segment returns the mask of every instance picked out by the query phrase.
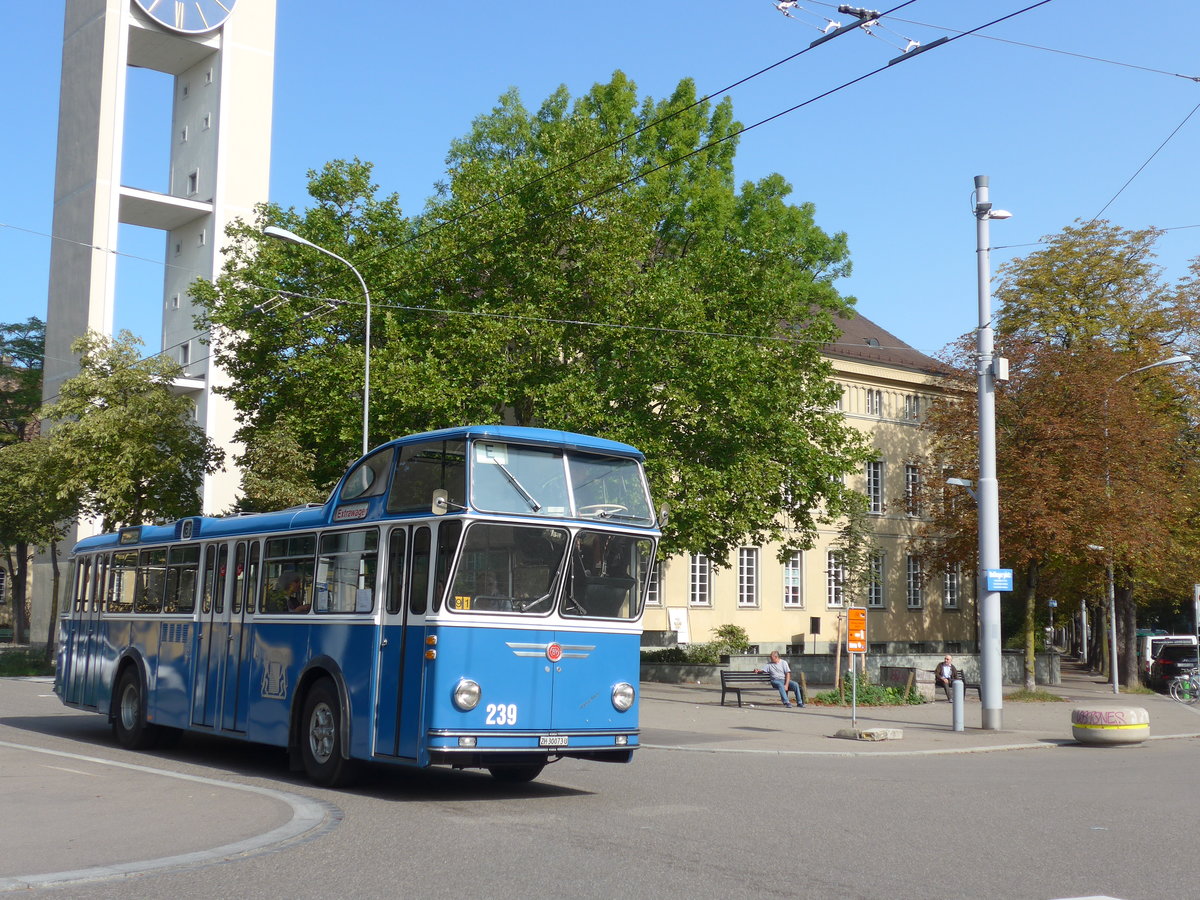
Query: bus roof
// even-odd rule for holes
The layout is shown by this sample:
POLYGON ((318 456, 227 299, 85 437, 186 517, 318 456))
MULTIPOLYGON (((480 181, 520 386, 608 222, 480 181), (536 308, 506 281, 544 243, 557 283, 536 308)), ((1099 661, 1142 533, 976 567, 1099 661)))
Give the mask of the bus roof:
MULTIPOLYGON (((145 525, 123 528, 119 532, 86 537, 75 544, 75 552, 170 543, 198 539, 213 539, 308 528, 320 528, 330 524, 331 507, 340 489, 341 481, 326 504, 315 504, 278 511, 218 517, 196 516, 161 525, 145 525)), ((375 446, 368 455, 374 454, 385 447, 439 440, 490 440, 556 447, 583 452, 625 457, 644 462, 644 455, 631 445, 602 438, 559 430, 520 426, 476 425, 442 429, 403 437, 375 446)), ((361 457, 347 467, 347 473, 361 461, 361 457)))
POLYGON ((570 450, 618 455, 643 460, 644 456, 639 450, 625 443, 561 430, 521 426, 489 425, 478 425, 442 429, 403 437, 387 443, 402 444, 432 440, 477 439, 509 440, 548 446, 560 446, 570 450))

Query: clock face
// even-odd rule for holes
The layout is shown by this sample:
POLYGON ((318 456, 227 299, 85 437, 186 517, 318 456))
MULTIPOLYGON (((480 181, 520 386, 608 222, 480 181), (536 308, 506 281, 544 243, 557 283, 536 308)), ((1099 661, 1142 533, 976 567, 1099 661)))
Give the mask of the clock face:
POLYGON ((207 32, 220 26, 230 14, 237 0, 136 0, 137 4, 154 19, 169 29, 182 33, 195 34, 207 32))

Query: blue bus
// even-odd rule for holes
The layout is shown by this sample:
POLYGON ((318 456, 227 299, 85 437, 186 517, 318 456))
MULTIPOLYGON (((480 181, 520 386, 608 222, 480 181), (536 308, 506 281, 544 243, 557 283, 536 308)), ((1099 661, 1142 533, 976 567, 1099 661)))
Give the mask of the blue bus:
POLYGON ((131 750, 166 744, 188 730, 287 747, 292 765, 320 785, 345 784, 360 761, 486 769, 503 781, 535 779, 548 762, 566 758, 627 763, 638 743, 638 684, 642 611, 660 534, 639 451, 626 444, 562 431, 508 426, 475 426, 418 434, 378 446, 348 469, 326 503, 270 513, 183 519, 170 524, 136 526, 78 541, 71 556, 70 595, 61 612, 55 691, 65 705, 108 715, 117 742, 131 750))

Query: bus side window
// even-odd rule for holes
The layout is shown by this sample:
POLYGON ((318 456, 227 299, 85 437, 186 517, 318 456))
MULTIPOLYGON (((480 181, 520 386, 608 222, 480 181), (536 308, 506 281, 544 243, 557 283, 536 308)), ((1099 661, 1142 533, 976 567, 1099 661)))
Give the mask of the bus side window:
POLYGON ((245 582, 244 610, 248 613, 253 613, 256 608, 257 598, 259 590, 259 576, 261 545, 260 541, 254 541, 250 547, 249 565, 245 582))
POLYGON ((224 612, 225 604, 226 578, 228 566, 228 545, 220 545, 218 549, 216 576, 214 587, 215 614, 219 615, 224 612))
POLYGON ((390 533, 389 541, 387 589, 386 611, 391 614, 399 613, 403 609, 404 595, 404 580, 406 541, 406 531, 402 528, 396 528, 390 533))
POLYGON ((108 601, 108 609, 113 612, 128 613, 133 611, 135 585, 136 581, 138 554, 136 550, 113 553, 113 576, 108 601))
POLYGON ((168 555, 167 585, 164 612, 173 613, 192 613, 194 609, 200 547, 196 545, 185 545, 171 548, 168 555))
POLYGON ((163 601, 166 582, 166 572, 167 550, 164 548, 141 551, 138 568, 137 585, 134 601, 134 611, 141 613, 161 613, 163 606, 163 601))
POLYGON ((446 589, 449 572, 458 546, 462 531, 462 521, 456 520, 440 522, 438 533, 438 548, 436 570, 436 577, 433 601, 433 608, 435 612, 440 609, 443 595, 446 589))
POLYGON ((235 553, 234 583, 231 601, 231 613, 238 616, 241 612, 243 596, 245 590, 247 546, 245 542, 237 542, 235 553))
POLYGON ((105 604, 109 593, 108 577, 109 569, 109 556, 106 552, 95 559, 95 584, 92 598, 93 610, 97 612, 103 612, 106 608, 105 604))
POLYGON ((430 529, 426 526, 418 527, 413 535, 412 558, 409 574, 409 596, 410 612, 414 614, 424 614, 426 610, 430 568, 430 529))
POLYGON ((91 590, 91 558, 85 558, 78 569, 78 579, 75 590, 74 611, 77 613, 86 611, 88 607, 88 601, 91 590))

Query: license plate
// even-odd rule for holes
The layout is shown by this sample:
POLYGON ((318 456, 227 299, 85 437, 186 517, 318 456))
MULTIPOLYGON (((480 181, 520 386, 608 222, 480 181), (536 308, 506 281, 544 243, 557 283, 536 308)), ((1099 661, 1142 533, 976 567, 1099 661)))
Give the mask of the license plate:
POLYGON ((544 747, 554 747, 567 746, 568 742, 568 735, 543 735, 539 737, 539 746, 544 747))

